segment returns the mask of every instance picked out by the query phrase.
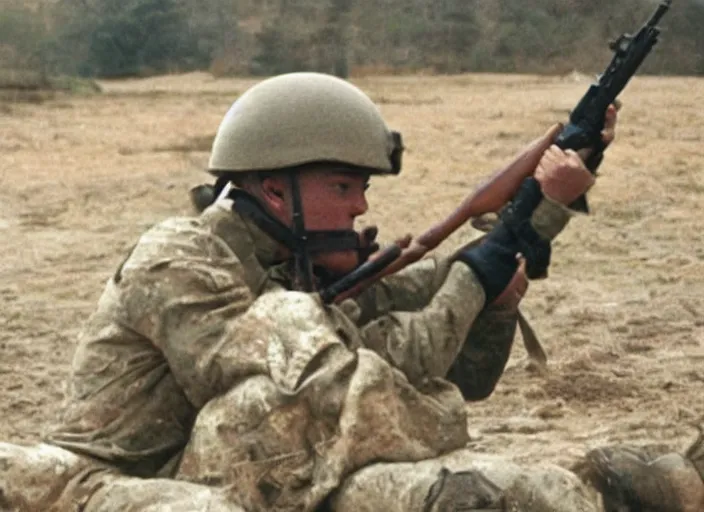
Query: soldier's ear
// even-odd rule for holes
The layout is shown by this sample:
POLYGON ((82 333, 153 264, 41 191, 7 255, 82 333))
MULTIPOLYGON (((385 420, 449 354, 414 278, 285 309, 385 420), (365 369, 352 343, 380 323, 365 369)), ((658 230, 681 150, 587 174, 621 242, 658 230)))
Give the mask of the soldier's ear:
POLYGON ((262 199, 273 214, 281 219, 287 219, 289 208, 287 203, 286 194, 286 181, 278 177, 267 177, 261 181, 261 191, 262 199))

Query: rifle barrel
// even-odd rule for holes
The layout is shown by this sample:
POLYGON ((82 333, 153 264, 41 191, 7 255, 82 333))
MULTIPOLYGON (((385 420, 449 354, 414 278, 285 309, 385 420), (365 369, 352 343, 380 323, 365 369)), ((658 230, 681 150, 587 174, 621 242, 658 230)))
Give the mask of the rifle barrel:
POLYGON ((672 0, 663 0, 658 6, 656 10, 649 20, 646 25, 650 28, 652 28, 656 25, 671 6, 672 0))

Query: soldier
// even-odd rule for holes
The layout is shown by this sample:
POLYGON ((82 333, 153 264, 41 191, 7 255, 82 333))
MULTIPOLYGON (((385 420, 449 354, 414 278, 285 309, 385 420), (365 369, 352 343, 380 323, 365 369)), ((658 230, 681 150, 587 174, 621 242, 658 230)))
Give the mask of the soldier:
MULTIPOLYGON (((323 306, 316 294, 296 291, 321 286, 354 269, 374 248, 374 233, 355 233, 354 220, 367 211, 365 192, 371 175, 397 174, 401 167, 402 138, 387 127, 375 105, 360 90, 345 81, 314 73, 295 73, 262 81, 237 100, 224 118, 213 145, 209 170, 218 177, 219 200, 196 217, 168 219, 145 233, 113 275, 83 332, 73 362, 68 401, 59 423, 36 448, 0 444, 0 504, 11 510, 197 510, 295 510, 376 508, 383 499, 404 510, 507 509, 530 495, 531 510, 592 510, 593 499, 574 475, 558 468, 533 469, 530 478, 516 465, 480 459, 463 449, 468 439, 465 400, 489 396, 507 361, 516 326, 517 306, 528 284, 516 255, 520 253, 530 262, 549 263, 549 243, 569 220, 568 204, 588 190, 595 180, 576 154, 552 147, 543 157, 535 175, 517 193, 507 214, 479 246, 461 247, 453 256, 426 258, 339 305, 323 306), (539 490, 547 482, 561 497, 539 490)), ((610 128, 615 124, 615 110, 609 111, 610 128)))

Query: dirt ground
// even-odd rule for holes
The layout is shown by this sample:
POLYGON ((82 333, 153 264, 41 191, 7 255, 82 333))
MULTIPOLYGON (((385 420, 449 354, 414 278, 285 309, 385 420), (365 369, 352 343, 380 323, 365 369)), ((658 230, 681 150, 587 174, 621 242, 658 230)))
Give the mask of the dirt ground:
MULTIPOLYGON (((664 443, 680 451, 694 438, 692 423, 704 416, 704 233, 701 228, 704 197, 704 79, 636 77, 624 93, 617 141, 610 149, 590 198, 592 216, 577 216, 555 244, 550 279, 533 283, 523 309, 544 343, 550 359, 546 376, 526 370, 524 349, 518 339, 507 370, 494 394, 484 402, 469 405, 472 443, 477 450, 509 455, 523 461, 549 460, 567 465, 590 447, 620 441, 664 443)), ((0 440, 33 443, 59 411, 79 329, 93 309, 105 283, 138 235, 147 227, 171 215, 190 214, 187 189, 208 180, 205 169, 210 140, 229 104, 253 81, 188 75, 103 83, 104 95, 56 98, 42 103, 0 102, 0 378, 0 440)), ((468 75, 453 77, 364 78, 356 81, 381 107, 390 124, 403 132, 407 148, 402 176, 374 180, 369 194, 371 209, 363 222, 378 224, 386 240, 407 232, 418 234, 451 211, 463 197, 530 140, 558 121, 564 121, 589 83, 577 74, 563 77, 468 75)), ((466 226, 440 249, 445 252, 478 234, 466 226)))

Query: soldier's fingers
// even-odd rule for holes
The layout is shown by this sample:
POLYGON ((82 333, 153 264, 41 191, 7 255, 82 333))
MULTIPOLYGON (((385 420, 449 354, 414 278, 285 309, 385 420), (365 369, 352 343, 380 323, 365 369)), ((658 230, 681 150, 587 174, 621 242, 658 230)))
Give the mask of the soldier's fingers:
POLYGON ((540 162, 553 163, 557 161, 562 156, 562 152, 557 146, 553 145, 544 152, 540 162))
POLYGON ((614 106, 610 106, 606 113, 605 120, 604 130, 602 130, 602 138, 605 143, 609 142, 614 139, 618 115, 616 108, 614 106))
POLYGON ((556 163, 549 160, 540 162, 535 174, 538 175, 546 175, 551 173, 553 169, 557 167, 556 163))
POLYGON ((411 234, 406 234, 406 235, 402 237, 395 240, 395 243, 403 249, 409 247, 413 239, 413 238, 411 234))
POLYGON ((551 140, 555 140, 562 130, 564 126, 562 123, 556 123, 549 128, 543 136, 543 137, 548 139, 551 140))
POLYGON ((602 142, 606 145, 610 144, 615 138, 615 134, 618 117, 618 111, 620 108, 620 101, 619 104, 610 105, 606 112, 604 130, 601 131, 602 142))
POLYGON ((586 162, 592 154, 594 149, 590 148, 584 148, 577 151, 577 154, 579 158, 582 162, 586 162))
POLYGON ((538 178, 543 175, 544 175, 545 171, 544 165, 541 163, 539 163, 535 170, 533 174, 534 177, 538 178))
POLYGON ((585 168, 584 160, 585 154, 569 149, 564 152, 567 156, 567 160, 566 163, 572 167, 585 168))
POLYGON ((549 147, 549 154, 554 157, 560 157, 563 153, 564 155, 564 150, 558 146, 554 144, 549 147))
POLYGON ((607 125, 612 124, 613 124, 614 120, 616 120, 618 116, 618 112, 620 111, 620 106, 617 107, 614 103, 607 108, 605 119, 606 118, 607 124, 606 122, 607 125))

